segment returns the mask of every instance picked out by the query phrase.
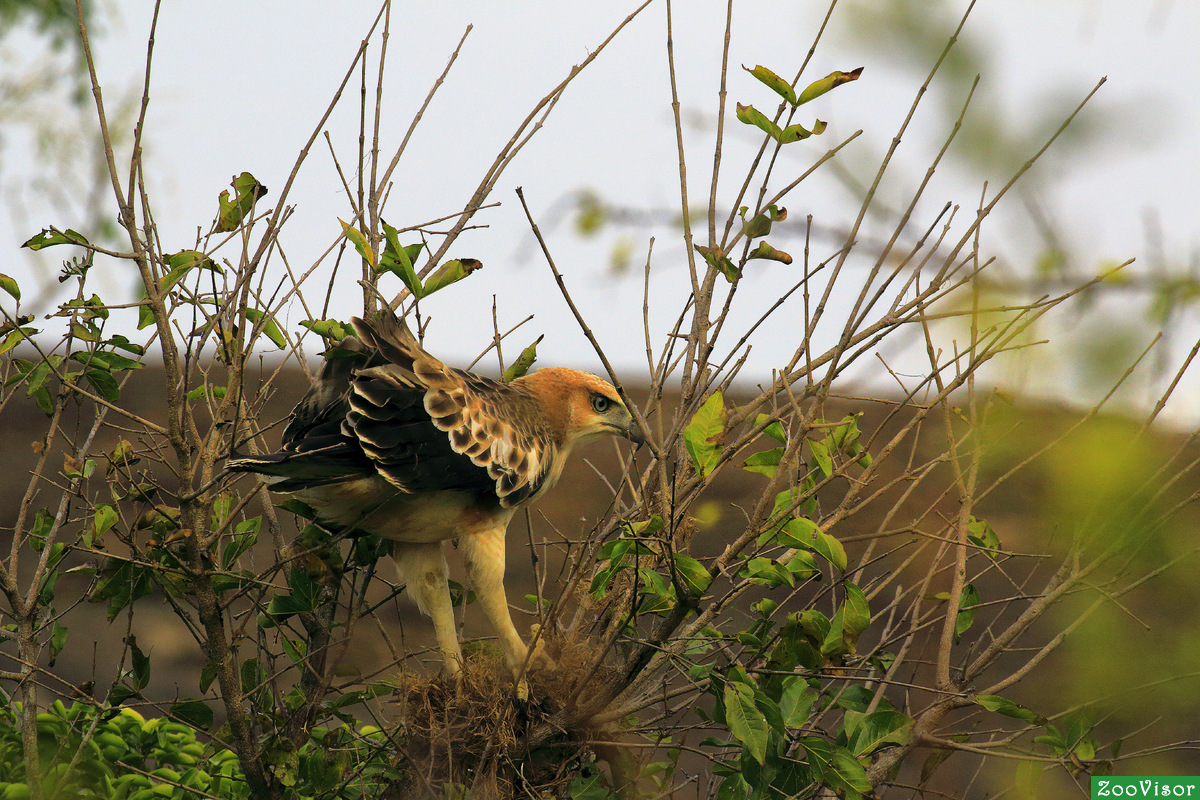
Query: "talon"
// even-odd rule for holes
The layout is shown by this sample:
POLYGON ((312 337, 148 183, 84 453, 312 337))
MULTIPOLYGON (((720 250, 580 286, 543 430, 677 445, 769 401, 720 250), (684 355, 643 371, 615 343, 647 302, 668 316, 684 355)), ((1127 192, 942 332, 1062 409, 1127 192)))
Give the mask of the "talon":
POLYGON ((534 641, 531 654, 528 659, 528 670, 536 670, 557 671, 557 665, 545 648, 545 638, 538 635, 541 630, 540 624, 534 623, 531 627, 531 641, 534 641))

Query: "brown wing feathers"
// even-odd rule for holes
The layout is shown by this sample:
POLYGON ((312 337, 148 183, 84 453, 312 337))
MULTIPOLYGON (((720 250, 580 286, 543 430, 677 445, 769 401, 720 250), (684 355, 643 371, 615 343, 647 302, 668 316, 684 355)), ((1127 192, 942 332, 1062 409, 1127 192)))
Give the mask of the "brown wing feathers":
MULTIPOLYGON (((518 388, 449 367, 424 351, 407 327, 393 316, 387 315, 371 323, 356 319, 352 322, 363 343, 381 353, 391 363, 360 371, 351 382, 351 406, 359 412, 357 397, 377 407, 391 404, 379 402, 384 386, 397 395, 406 389, 421 397, 421 406, 429 421, 457 459, 441 458, 436 465, 453 473, 455 483, 464 481, 473 474, 486 481, 505 507, 516 505, 536 492, 548 476, 553 456, 539 440, 544 433, 533 397, 518 388)), ((414 490, 413 476, 403 479, 396 468, 405 459, 392 457, 387 471, 380 460, 380 472, 402 489, 414 490)), ((418 458, 411 466, 430 479, 429 450, 423 463, 418 458)), ((364 446, 373 461, 384 454, 374 454, 364 446)), ((390 426, 401 420, 389 419, 390 426)), ((366 413, 374 419, 379 413, 366 413)))
POLYGON ((463 491, 513 507, 536 494, 552 471, 557 453, 538 402, 526 389, 450 368, 424 351, 409 329, 390 313, 368 322, 357 318, 352 321, 359 340, 348 339, 339 346, 339 358, 327 358, 309 393, 297 406, 284 433, 282 451, 273 454, 228 460, 226 468, 276 476, 275 489, 293 491, 379 474, 403 492, 463 491))

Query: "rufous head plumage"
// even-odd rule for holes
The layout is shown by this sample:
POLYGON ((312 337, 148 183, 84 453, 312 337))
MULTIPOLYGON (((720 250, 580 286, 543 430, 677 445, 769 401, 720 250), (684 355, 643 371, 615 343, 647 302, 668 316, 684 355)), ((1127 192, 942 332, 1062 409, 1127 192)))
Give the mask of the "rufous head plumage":
POLYGON ((606 435, 622 436, 638 444, 645 441, 640 430, 615 388, 608 382, 592 374, 568 368, 551 367, 541 369, 516 381, 539 400, 550 426, 561 445, 567 448, 606 435))

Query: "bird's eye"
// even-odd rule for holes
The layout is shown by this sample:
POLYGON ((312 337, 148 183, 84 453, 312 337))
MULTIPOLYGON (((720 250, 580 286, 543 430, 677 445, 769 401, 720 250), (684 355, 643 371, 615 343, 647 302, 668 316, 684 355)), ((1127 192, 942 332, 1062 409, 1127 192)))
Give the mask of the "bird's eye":
POLYGON ((603 414, 608 411, 612 404, 612 400, 609 398, 602 395, 593 395, 591 404, 595 412, 599 414, 603 414))

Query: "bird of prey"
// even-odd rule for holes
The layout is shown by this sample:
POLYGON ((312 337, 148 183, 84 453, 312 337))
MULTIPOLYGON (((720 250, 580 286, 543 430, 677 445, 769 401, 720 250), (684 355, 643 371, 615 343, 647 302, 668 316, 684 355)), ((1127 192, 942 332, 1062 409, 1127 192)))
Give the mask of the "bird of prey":
POLYGON ((292 493, 315 510, 320 520, 333 530, 373 534, 393 541, 393 555, 407 588, 422 612, 431 617, 447 677, 456 677, 461 669, 462 655, 455 630, 442 542, 456 538, 479 603, 495 629, 507 663, 518 677, 528 658, 531 667, 552 666, 539 647, 531 655, 511 619, 503 583, 506 527, 516 511, 535 501, 559 479, 568 456, 577 445, 600 437, 618 434, 640 445, 643 437, 613 386, 594 375, 566 368, 544 368, 507 384, 447 366, 425 351, 403 322, 387 312, 370 322, 356 318, 351 321, 358 338, 348 337, 324 363, 309 392, 294 409, 278 453, 228 460, 227 469, 261 474, 274 491, 292 493))

